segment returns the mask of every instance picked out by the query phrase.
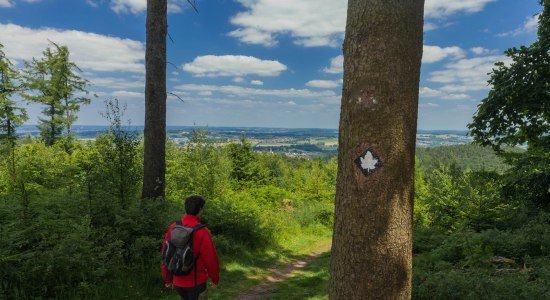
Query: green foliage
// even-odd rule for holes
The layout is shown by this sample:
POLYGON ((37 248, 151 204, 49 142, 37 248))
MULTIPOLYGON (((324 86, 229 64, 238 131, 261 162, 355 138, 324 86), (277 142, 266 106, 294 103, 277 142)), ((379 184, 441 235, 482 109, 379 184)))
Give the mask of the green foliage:
MULTIPOLYGON (((441 165, 426 173, 421 170, 430 170, 421 164, 436 161, 429 157, 421 161, 415 179, 415 214, 413 250, 415 254, 413 264, 413 299, 542 299, 550 297, 550 292, 547 287, 550 281, 550 234, 550 221, 548 213, 539 208, 545 207, 548 196, 548 151, 541 147, 505 155, 506 162, 510 164, 503 172, 463 169, 456 167, 465 163, 461 160, 450 160, 450 165, 441 165), (491 263, 494 258, 502 257, 510 263, 491 263)), ((439 149, 442 153, 447 147, 439 149)))
POLYGON ((108 102, 104 115, 111 124, 110 131, 92 141, 71 143, 71 151, 66 151, 66 144, 61 141, 49 146, 41 140, 27 138, 19 141, 14 148, 16 179, 11 174, 6 153, 0 153, 0 280, 0 294, 5 298, 118 298, 129 293, 138 298, 157 298, 162 294, 158 266, 160 241, 168 224, 183 214, 183 200, 190 194, 205 194, 207 204, 203 221, 209 226, 224 263, 247 258, 237 256, 244 253, 252 256, 284 249, 306 237, 309 242, 322 235, 324 239, 332 226, 332 202, 335 160, 311 161, 287 158, 283 156, 253 154, 258 167, 257 184, 248 186, 234 185, 232 159, 226 148, 215 148, 204 132, 196 131, 186 148, 168 144, 167 202, 141 201, 138 194, 141 174, 141 148, 138 137, 125 130, 122 124, 123 110, 116 100, 108 102))
POLYGON ((224 152, 214 148, 207 138, 207 131, 203 130, 195 130, 192 134, 189 142, 184 149, 169 143, 167 149, 167 172, 166 176, 167 190, 167 200, 183 204, 183 199, 192 194, 196 194, 201 195, 207 199, 213 199, 218 198, 227 193, 230 188, 231 163, 229 158, 224 152))
MULTIPOLYGON (((497 156, 491 148, 472 144, 445 146, 426 148, 417 148, 416 155, 419 161, 418 165, 425 172, 429 173, 436 169, 442 165, 446 166, 455 165, 462 170, 470 169, 475 171, 480 170, 491 171, 495 171, 499 173, 506 171, 509 167, 501 157, 497 156)), ((514 149, 516 152, 520 150, 514 149)))
POLYGON ((19 79, 19 74, 13 67, 13 65, 2 50, 3 46, 0 42, 0 142, 3 144, 7 144, 11 149, 14 145, 16 137, 15 131, 17 126, 22 125, 28 118, 25 109, 17 106, 15 101, 11 99, 16 92, 20 91, 21 88, 14 82, 19 79))
POLYGON ((526 152, 514 154, 514 153, 504 155, 512 166, 505 174, 505 185, 503 191, 504 195, 510 199, 527 206, 533 206, 550 211, 550 147, 542 147, 538 148, 529 148, 526 152))
POLYGON ((24 87, 30 91, 23 95, 27 100, 39 103, 44 105, 43 113, 46 118, 39 118, 39 128, 43 139, 48 147, 60 140, 64 128, 70 138, 71 126, 77 118, 76 113, 80 109, 80 105, 89 103, 90 99, 85 96, 75 96, 75 93, 88 94, 86 87, 89 83, 78 75, 76 71, 80 71, 75 63, 70 61, 68 48, 51 42, 55 49, 49 48, 43 51, 43 57, 39 60, 35 58, 30 62, 26 62, 26 70, 24 70, 24 87))
POLYGON ((232 163, 231 177, 235 180, 237 187, 247 187, 259 181, 260 174, 256 154, 252 151, 252 146, 246 139, 245 135, 243 134, 240 139, 239 143, 231 143, 227 146, 227 150, 232 163))
POLYGON ((478 232, 467 230, 460 230, 441 240, 440 244, 431 251, 417 254, 414 261, 413 297, 419 299, 449 298, 454 299, 543 299, 550 296, 550 292, 547 288, 550 277, 550 247, 550 225, 548 215, 543 213, 536 219, 530 221, 519 229, 501 230, 489 230, 478 232), (509 258, 511 263, 501 265, 489 262, 496 256, 509 258))
POLYGON ((496 63, 493 69, 489 83, 493 86, 487 97, 480 104, 472 122, 468 126, 476 142, 484 145, 491 146, 496 150, 500 151, 502 145, 515 145, 528 143, 530 147, 539 147, 543 139, 547 139, 550 128, 550 99, 547 92, 550 73, 550 0, 541 1, 543 10, 539 18, 538 40, 528 47, 524 46, 517 48, 513 47, 505 51, 505 55, 512 61, 508 66, 502 62, 496 63))

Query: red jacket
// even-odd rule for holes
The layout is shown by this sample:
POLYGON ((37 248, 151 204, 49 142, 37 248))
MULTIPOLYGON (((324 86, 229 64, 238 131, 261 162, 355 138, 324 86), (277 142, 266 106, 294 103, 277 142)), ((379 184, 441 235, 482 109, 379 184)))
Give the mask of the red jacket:
MULTIPOLYGON (((197 281, 197 285, 205 283, 208 279, 209 276, 213 283, 217 285, 219 280, 219 266, 218 257, 209 230, 205 227, 194 232, 193 237, 193 252, 196 258, 198 254, 198 258, 196 266, 197 281)), ((195 269, 187 275, 179 276, 172 276, 167 270, 163 262, 161 265, 162 275, 165 283, 173 282, 174 285, 180 287, 193 287, 195 283, 194 279, 195 269)), ((192 227, 201 223, 198 217, 191 215, 185 214, 182 219, 183 226, 192 227)), ((176 224, 175 222, 168 227, 163 243, 162 250, 164 252, 165 242, 171 237, 171 230, 176 224)))

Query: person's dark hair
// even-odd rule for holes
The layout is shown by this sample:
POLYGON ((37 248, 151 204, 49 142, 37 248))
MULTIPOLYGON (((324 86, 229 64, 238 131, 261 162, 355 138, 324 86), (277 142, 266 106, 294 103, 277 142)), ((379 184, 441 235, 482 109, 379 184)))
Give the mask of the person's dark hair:
POLYGON ((187 214, 192 215, 197 215, 202 208, 203 208, 205 204, 205 200, 200 196, 195 195, 188 197, 185 201, 185 210, 187 214))

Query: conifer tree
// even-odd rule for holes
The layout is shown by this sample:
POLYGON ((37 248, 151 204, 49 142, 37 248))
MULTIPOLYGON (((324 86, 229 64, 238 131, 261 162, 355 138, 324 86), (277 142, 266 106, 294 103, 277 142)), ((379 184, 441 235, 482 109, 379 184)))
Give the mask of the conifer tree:
POLYGON ((77 65, 69 59, 69 49, 65 46, 60 46, 52 42, 52 43, 56 48, 56 53, 54 63, 54 72, 52 75, 53 84, 58 92, 58 97, 62 98, 61 105, 65 115, 65 122, 64 126, 68 137, 71 137, 71 125, 78 119, 76 114, 80 109, 81 105, 90 103, 92 101, 86 96, 90 93, 85 88, 89 85, 89 81, 80 77, 77 72, 81 71, 77 65), (80 94, 80 96, 74 95, 76 94, 80 94))
POLYGON ((13 148, 16 139, 16 135, 15 131, 17 126, 22 125, 27 119, 26 109, 18 107, 16 103, 12 98, 14 94, 20 90, 20 87, 14 82, 19 77, 18 72, 14 69, 12 64, 3 51, 2 52, 3 46, 0 42, 0 142, 8 144, 10 148, 13 148))
POLYGON ((44 108, 42 112, 46 118, 39 118, 39 127, 41 136, 47 145, 52 145, 61 138, 64 128, 68 136, 71 134, 71 126, 76 119, 75 113, 80 109, 80 105, 89 103, 90 99, 85 96, 75 97, 75 93, 89 94, 85 88, 89 82, 80 77, 76 72, 80 70, 75 63, 70 61, 69 56, 69 51, 67 47, 51 43, 55 49, 48 47, 43 53, 43 57, 39 60, 35 58, 30 62, 26 62, 26 67, 24 79, 26 88, 32 92, 24 94, 25 98, 30 101, 43 104, 44 108))

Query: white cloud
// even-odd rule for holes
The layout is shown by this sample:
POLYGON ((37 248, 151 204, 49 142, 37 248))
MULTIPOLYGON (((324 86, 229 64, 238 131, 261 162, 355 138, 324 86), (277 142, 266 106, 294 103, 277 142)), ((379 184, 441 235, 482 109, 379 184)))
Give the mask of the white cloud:
POLYGON ((144 88, 145 84, 145 78, 136 78, 114 77, 87 77, 90 82, 95 86, 100 87, 111 89, 131 89, 144 88))
POLYGON ((232 81, 236 83, 242 83, 244 82, 244 78, 240 77, 235 77, 232 81))
POLYGON ((198 93, 208 91, 215 93, 221 93, 227 95, 232 95, 242 97, 260 97, 264 96, 279 97, 286 98, 284 97, 303 98, 331 98, 337 96, 334 92, 326 90, 318 91, 314 91, 307 89, 264 89, 250 88, 232 85, 225 85, 221 86, 213 85, 185 84, 174 87, 177 89, 186 92, 194 92, 198 93))
POLYGON ((269 0, 236 0, 247 9, 231 18, 231 23, 239 28, 229 34, 245 43, 272 46, 276 43, 275 39, 278 34, 289 34, 296 44, 307 47, 322 46, 335 46, 341 43, 345 27, 347 4, 347 0, 311 0, 291 1, 269 0))
POLYGON ((232 55, 214 56, 216 55, 208 55, 204 56, 200 56, 195 58, 193 62, 182 65, 184 70, 199 77, 242 76, 250 75, 265 76, 277 76, 288 68, 285 65, 275 60, 262 60, 252 56, 232 55))
POLYGON ((312 80, 308 82, 307 81, 306 86, 317 88, 335 88, 339 86, 340 82, 340 80, 312 80))
POLYGON ((424 104, 420 104, 419 107, 424 108, 432 108, 439 107, 440 105, 433 103, 422 103, 424 104))
POLYGON ((441 91, 427 87, 421 87, 419 93, 420 96, 423 97, 438 97, 442 95, 441 91))
POLYGON ((128 91, 123 90, 119 90, 112 93, 110 94, 115 97, 128 98, 138 98, 143 99, 145 98, 144 93, 128 91))
POLYGON ((488 74, 493 68, 495 62, 500 61, 509 62, 509 60, 502 56, 483 56, 472 58, 459 60, 445 65, 445 69, 437 71, 431 72, 428 79, 430 81, 444 84, 440 90, 444 92, 457 93, 462 93, 472 91, 477 91, 490 89, 487 83, 488 78, 488 74))
POLYGON ((483 55, 496 52, 495 50, 491 50, 481 47, 474 47, 470 49, 471 52, 477 55, 483 55))
POLYGON ((330 66, 323 69, 324 72, 334 74, 343 73, 343 67, 344 59, 343 55, 338 55, 330 60, 330 66))
POLYGON ((276 46, 277 42, 270 33, 258 30, 254 28, 241 28, 228 33, 229 36, 234 37, 238 39, 242 42, 248 44, 257 44, 262 45, 267 47, 276 46))
POLYGON ((16 61, 25 60, 30 60, 34 57, 41 57, 42 51, 49 46, 48 39, 58 44, 68 46, 71 54, 71 59, 81 68, 86 71, 118 71, 140 73, 144 73, 144 44, 138 41, 74 30, 63 30, 51 28, 45 28, 35 29, 12 24, 0 24, 0 40, 4 44, 6 55, 11 59, 16 61))
MULTIPOLYGON (((12 0, 0 0, 0 8, 10 8, 15 6, 15 2, 12 0)), ((43 0, 21 0, 22 2, 31 3, 36 3, 41 1, 43 0)))
POLYGON ((0 7, 8 8, 13 6, 15 4, 12 1, 8 0, 0 0, 0 7))
MULTIPOLYGON (((347 9, 347 0, 308 0, 292 1, 270 0, 235 0, 244 6, 245 10, 238 13, 230 19, 232 25, 238 26, 236 30, 230 32, 229 35, 238 39, 243 43, 273 46, 277 44, 277 37, 281 35, 289 35, 296 44, 306 47, 327 46, 337 47, 342 42, 345 28, 347 9)), ((473 13, 481 11, 488 3, 498 1, 496 0, 426 0, 425 9, 425 16, 429 19, 442 19, 458 13, 473 13)), ((425 31, 436 29, 437 24, 426 22, 425 31)))
MULTIPOLYGON (((147 0, 110 0, 110 5, 111 9, 117 13, 128 13, 139 14, 145 12, 147 8, 147 0)), ((186 0, 168 0, 168 13, 180 13, 185 8, 189 6, 186 0)), ((92 6, 97 7, 97 2, 90 0, 85 1, 92 6)))
POLYGON ((257 80, 251 80, 250 84, 254 85, 261 86, 264 84, 263 81, 257 80))
POLYGON ((445 91, 434 89, 427 87, 421 87, 420 90, 420 96, 423 98, 436 98, 446 100, 464 100, 473 98, 469 95, 464 93, 450 93, 447 91, 445 91))
POLYGON ((447 58, 457 59, 465 57, 465 51, 460 48, 456 46, 441 48, 443 47, 424 45, 423 48, 423 52, 422 63, 432 63, 440 61, 447 58))
POLYGON ((450 16, 457 13, 474 13, 482 11, 487 4, 498 0, 444 0, 446 1, 438 0, 426 0, 425 5, 425 16, 428 18, 434 18, 439 19, 450 16))
POLYGON ((442 99, 447 100, 467 100, 472 98, 470 95, 462 93, 458 94, 447 94, 442 96, 442 99))
POLYGON ((435 24, 430 22, 425 22, 424 24, 423 31, 425 32, 437 29, 438 27, 439 26, 435 24))
POLYGON ((126 13, 130 12, 136 14, 140 13, 146 10, 147 6, 147 1, 145 0, 112 0, 111 3, 111 9, 117 13, 126 13))
POLYGON ((203 92, 199 92, 198 95, 203 96, 212 96, 213 94, 213 92, 211 91, 201 91, 203 92))
POLYGON ((500 37, 513 36, 517 36, 523 34, 530 33, 536 31, 538 27, 538 19, 540 14, 538 14, 533 16, 527 17, 525 21, 520 27, 508 32, 500 33, 497 35, 500 37))

